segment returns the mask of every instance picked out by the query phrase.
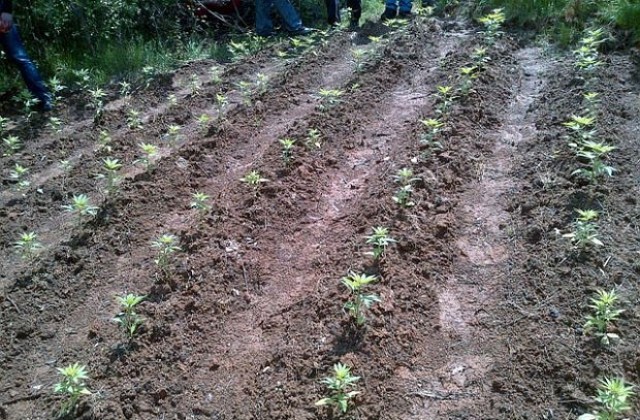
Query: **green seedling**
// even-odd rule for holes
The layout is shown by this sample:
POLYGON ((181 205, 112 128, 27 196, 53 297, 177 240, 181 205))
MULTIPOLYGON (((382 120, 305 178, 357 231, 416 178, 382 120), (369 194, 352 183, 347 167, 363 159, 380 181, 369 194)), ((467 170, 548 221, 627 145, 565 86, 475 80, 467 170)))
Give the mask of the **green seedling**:
POLYGON ((413 192, 414 192, 412 184, 420 179, 413 176, 413 171, 409 168, 403 168, 398 171, 398 173, 394 176, 394 180, 400 185, 400 187, 392 198, 394 202, 398 204, 403 207, 413 207, 415 204, 411 199, 413 192))
POLYGON ((367 59, 369 54, 368 50, 361 48, 355 48, 351 51, 352 59, 354 66, 354 70, 357 74, 363 72, 365 65, 367 59))
POLYGON ((16 163, 14 167, 9 174, 10 178, 16 182, 16 187, 18 191, 23 191, 29 188, 30 182, 26 178, 28 172, 29 172, 28 168, 16 163))
POLYGON ((419 120, 425 126, 426 130, 421 136, 420 141, 421 145, 428 147, 430 149, 438 149, 442 148, 441 143, 436 140, 438 134, 442 131, 445 124, 441 121, 437 119, 433 119, 429 118, 430 119, 419 120))
POLYGON ((168 142, 170 146, 174 147, 179 141, 181 137, 181 133, 182 127, 176 124, 172 124, 168 126, 166 136, 168 142))
POLYGON ((72 70, 72 73, 76 80, 75 81, 76 86, 82 91, 88 91, 91 83, 91 77, 90 70, 86 69, 81 69, 77 70, 72 70))
POLYGON ((0 135, 3 135, 7 129, 11 119, 0 116, 0 135))
POLYGON ((59 79, 55 76, 51 78, 50 78, 48 82, 49 90, 50 91, 54 101, 56 101, 60 98, 60 93, 66 88, 59 79))
POLYGON ((152 241, 152 247, 157 250, 157 256, 154 262, 163 273, 168 273, 170 268, 172 257, 175 253, 181 251, 178 238, 174 235, 170 234, 164 234, 152 241))
POLYGON ((21 140, 16 136, 11 135, 3 139, 3 143, 5 147, 5 151, 3 154, 5 157, 14 155, 16 153, 23 147, 21 140))
POLYGON ((246 81, 240 81, 235 84, 239 91, 242 98, 242 101, 245 106, 251 106, 253 93, 253 88, 252 84, 246 81))
POLYGON ((487 49, 484 47, 476 47, 471 54, 471 58, 475 67, 479 70, 484 70, 491 59, 487 54, 487 49))
POLYGON ((256 92, 258 95, 262 95, 266 93, 268 90, 269 77, 267 75, 260 73, 259 72, 256 76, 255 87, 256 92))
POLYGON ((499 8, 492 10, 492 12, 478 19, 480 23, 484 25, 485 29, 484 33, 485 41, 488 45, 492 45, 495 41, 497 37, 501 35, 500 29, 505 20, 505 15, 502 9, 499 8))
POLYGON ((227 44, 234 61, 237 61, 245 57, 250 55, 251 53, 248 42, 244 41, 238 41, 232 40, 227 44))
POLYGON ((153 161, 158 154, 158 147, 152 144, 144 143, 140 143, 139 147, 143 155, 133 163, 139 162, 143 164, 147 170, 152 166, 153 161))
POLYGON ((134 336, 143 322, 143 318, 136 313, 136 308, 147 296, 140 296, 132 294, 128 294, 124 296, 116 296, 116 299, 120 305, 122 311, 112 320, 115 322, 125 331, 130 341, 134 336))
POLYGON ((254 170, 239 180, 254 189, 254 194, 257 195, 259 191, 260 186, 264 183, 268 182, 268 179, 262 177, 258 171, 254 170))
POLYGON ((585 250, 589 245, 601 246, 605 245, 600 240, 598 236, 598 228, 595 221, 599 214, 593 210, 581 211, 583 210, 577 210, 578 216, 572 225, 573 227, 573 231, 562 236, 569 239, 575 247, 585 250))
POLYGON ((91 393, 84 382, 89 378, 86 371, 86 367, 77 363, 77 362, 64 368, 58 368, 58 371, 61 376, 60 382, 54 385, 54 392, 57 393, 62 394, 66 397, 66 401, 63 402, 60 411, 60 415, 64 416, 72 414, 82 396, 91 395, 91 393))
POLYGON ((401 185, 401 186, 410 185, 415 182, 420 180, 420 178, 414 177, 413 169, 407 168, 401 168, 394 177, 394 181, 401 185))
POLYGON ((587 115, 595 120, 597 116, 598 111, 598 107, 600 103, 599 93, 595 92, 588 92, 583 95, 586 103, 585 111, 587 115))
POLYGON ((216 96, 216 100, 217 118, 218 122, 220 122, 224 120, 224 112, 228 104, 228 100, 226 96, 225 95, 221 93, 217 93, 216 96))
POLYGON ((37 234, 34 232, 30 232, 28 233, 23 233, 18 241, 14 242, 14 247, 18 252, 22 259, 30 261, 34 259, 37 253, 42 247, 41 243, 37 239, 37 234))
POLYGON ((214 84, 218 84, 222 82, 222 78, 221 77, 222 73, 222 69, 216 66, 211 66, 208 71, 209 77, 209 81, 214 84))
POLYGON ((72 163, 68 160, 61 160, 58 162, 58 166, 62 173, 62 179, 61 186, 62 190, 65 190, 65 185, 69 174, 72 168, 72 163))
POLYGON ((205 133, 207 132, 209 128, 209 124, 211 121, 211 117, 208 115, 203 113, 198 117, 197 117, 196 121, 200 131, 205 133))
POLYGON ((449 112, 454 100, 458 97, 454 95, 454 90, 452 86, 443 86, 441 85, 437 87, 436 97, 438 101, 438 105, 436 109, 436 112, 441 115, 444 116, 448 115, 449 112))
POLYGON ((104 98, 107 96, 104 90, 100 88, 97 88, 89 91, 90 97, 91 105, 94 110, 94 121, 98 121, 101 117, 103 113, 104 109, 104 98))
POLYGON ((374 227, 372 234, 366 237, 366 243, 371 244, 373 248, 372 252, 367 253, 367 255, 372 255, 374 260, 378 260, 383 256, 385 252, 387 247, 391 244, 397 242, 389 236, 388 228, 382 227, 374 227))
POLYGON ((460 82, 459 91, 462 96, 467 96, 471 91, 473 87, 473 80, 477 77, 476 72, 478 69, 474 65, 469 67, 462 67, 460 70, 460 82))
POLYGON ((201 92, 201 83, 199 79, 197 74, 193 74, 190 76, 189 83, 189 88, 191 96, 194 97, 199 96, 201 92))
POLYGON ((131 87, 132 89, 131 83, 130 83, 126 81, 122 81, 118 84, 120 87, 119 92, 122 97, 127 98, 131 95, 131 87))
POLYGON ((579 41, 579 47, 574 51, 575 61, 575 66, 586 74, 588 75, 593 73, 593 72, 604 63, 599 58, 598 47, 603 41, 604 31, 600 28, 598 29, 587 31, 586 35, 579 41))
POLYGON ((334 107, 340 103, 341 99, 344 94, 344 90, 334 89, 320 89, 317 95, 320 100, 320 104, 318 105, 318 109, 324 112, 334 107))
POLYGON ((307 132, 304 142, 306 149, 320 149, 322 145, 322 135, 320 130, 313 128, 309 128, 307 132))
POLYGON ((366 319, 365 313, 374 303, 382 301, 378 295, 365 293, 364 289, 368 286, 377 281, 377 277, 364 274, 351 273, 347 276, 342 278, 341 281, 349 290, 350 294, 349 300, 345 303, 344 307, 348 313, 354 320, 357 326, 365 325, 366 319))
POLYGON ((103 130, 99 132, 98 141, 98 148, 99 150, 103 150, 109 153, 112 151, 111 145, 112 139, 108 131, 104 130, 103 130))
POLYGON ((106 189, 109 194, 113 193, 117 191, 118 185, 122 178, 118 173, 122 166, 118 159, 109 158, 105 158, 103 161, 103 169, 105 173, 101 176, 106 179, 106 189))
POLYGON ((596 131, 593 127, 594 127, 596 120, 594 116, 580 116, 572 115, 571 119, 563 124, 563 125, 571 130, 573 136, 576 141, 575 143, 569 144, 573 147, 578 147, 582 142, 590 140, 594 138, 596 131))
POLYGON ((295 140, 289 138, 279 139, 279 142, 282 146, 281 156, 283 161, 286 166, 290 165, 293 159, 293 148, 295 144, 295 140))
POLYGON ((614 289, 609 292, 602 290, 597 290, 595 296, 590 299, 591 305, 588 306, 593 310, 593 313, 587 316, 584 326, 584 330, 587 335, 591 333, 600 338, 601 345, 609 346, 612 341, 619 340, 619 335, 610 331, 614 328, 614 324, 618 319, 623 310, 617 308, 618 297, 614 289))
POLYGON ((65 210, 70 213, 75 214, 79 222, 84 218, 88 216, 92 217, 96 215, 98 211, 98 207, 91 205, 90 201, 88 196, 84 194, 76 195, 72 196, 71 204, 65 205, 61 207, 65 210))
POLYGON ((143 125, 140 116, 140 112, 134 109, 129 109, 127 112, 127 116, 126 120, 127 122, 127 126, 132 130, 141 129, 143 125))
POLYGON ((200 192, 196 192, 192 194, 192 200, 190 204, 190 208, 196 209, 201 218, 210 212, 213 207, 209 204, 210 196, 204 193, 200 192))
POLYGON ((176 95, 177 94, 170 94, 167 98, 167 102, 168 102, 170 107, 176 107, 178 104, 178 99, 176 95))
POLYGON ((60 133, 62 130, 64 123, 60 118, 54 117, 50 117, 48 123, 47 122, 47 127, 56 133, 60 133))
POLYGON ((632 407, 628 401, 634 396, 634 386, 628 384, 621 378, 605 378, 600 380, 595 400, 600 407, 592 413, 584 414, 578 417, 578 420, 617 420, 623 418, 625 412, 631 411, 632 407))
POLYGON ((338 408, 342 413, 346 413, 349 408, 349 404, 350 400, 360 393, 359 391, 351 390, 360 379, 360 377, 352 375, 349 367, 341 363, 337 363, 333 367, 334 372, 333 376, 324 378, 322 381, 327 387, 331 395, 320 400, 315 403, 316 406, 330 406, 338 408))
POLYGON ((593 183, 603 176, 612 177, 616 169, 605 164, 603 158, 610 152, 616 149, 615 147, 599 142, 587 140, 581 144, 581 148, 576 153, 578 157, 587 161, 588 167, 575 170, 572 174, 585 176, 587 178, 593 183))

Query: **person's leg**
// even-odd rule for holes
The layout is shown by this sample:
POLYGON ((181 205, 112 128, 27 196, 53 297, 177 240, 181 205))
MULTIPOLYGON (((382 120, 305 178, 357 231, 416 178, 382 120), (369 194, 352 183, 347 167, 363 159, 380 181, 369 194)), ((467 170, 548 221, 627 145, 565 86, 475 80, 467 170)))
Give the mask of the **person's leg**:
POLYGON ((290 32, 296 32, 304 28, 299 14, 289 0, 273 0, 273 3, 276 9, 281 16, 285 26, 285 29, 290 32))
POLYGON ((412 5, 412 0, 399 0, 399 14, 403 16, 411 15, 412 5))
POLYGON ((27 87, 31 94, 41 102, 41 108, 50 109, 52 100, 51 96, 35 65, 28 55, 21 40, 16 26, 14 25, 8 32, 0 35, 0 44, 8 58, 18 67, 27 87))
POLYGON ((347 0, 347 5, 351 10, 351 26, 358 26, 362 11, 361 0, 347 0))
POLYGON ((341 21, 340 13, 339 0, 325 0, 327 11, 328 21, 329 25, 335 25, 341 21))
POLYGON ((273 32, 273 23, 270 15, 271 9, 273 5, 273 0, 255 0, 255 15, 256 33, 261 36, 270 36, 273 32))
POLYGON ((397 14, 397 0, 385 0, 385 10, 382 15, 381 18, 382 21, 395 18, 397 14))

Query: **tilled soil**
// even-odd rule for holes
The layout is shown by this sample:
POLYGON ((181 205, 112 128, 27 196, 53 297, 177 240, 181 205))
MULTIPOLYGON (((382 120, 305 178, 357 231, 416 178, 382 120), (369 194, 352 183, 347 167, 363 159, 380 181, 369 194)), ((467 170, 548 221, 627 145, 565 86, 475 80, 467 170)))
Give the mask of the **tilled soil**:
POLYGON ((361 378, 347 419, 571 419, 593 408, 597 381, 606 374, 638 383, 637 280, 640 273, 637 136, 640 87, 631 56, 612 54, 588 84, 574 68, 571 55, 552 54, 505 37, 487 48, 488 61, 466 96, 458 92, 449 113, 439 115, 438 86, 460 86, 459 67, 471 65, 471 53, 485 42, 474 27, 421 17, 404 28, 369 24, 357 33, 333 33, 304 51, 288 40, 271 44, 255 55, 223 65, 220 84, 209 81, 209 62, 192 64, 125 99, 112 93, 100 120, 82 98, 68 99, 55 113, 66 122, 61 132, 53 132, 42 117, 12 125, 11 132, 21 136, 26 146, 15 155, 0 158, 3 180, 0 196, 0 284, 4 290, 0 300, 0 419, 54 419, 62 398, 52 392, 58 368, 77 362, 87 366, 90 392, 70 418, 97 419, 292 419, 341 418, 337 411, 314 405, 327 394, 322 381, 340 361, 361 378), (609 163, 617 169, 612 178, 589 184, 572 173, 578 167, 562 123, 584 108, 584 92, 599 92, 597 133, 616 147, 609 163), (589 299, 597 288, 618 290, 624 311, 616 329, 623 341, 605 349, 582 329, 589 299), (343 308, 349 293, 339 280, 350 272, 372 274, 379 279, 370 289, 383 299, 371 307, 365 327, 356 327, 343 308), (600 237, 605 245, 577 253, 565 237, 578 208, 600 210, 600 237), (131 342, 112 320, 119 310, 115 297, 127 293, 147 296, 138 309, 145 322, 131 342), (158 271, 151 242, 166 232, 181 240, 168 274, 158 271), (393 179, 400 168, 412 168, 415 178, 412 207, 401 208, 392 198, 399 186, 393 179), (119 192, 106 194, 100 176, 102 159, 111 156, 124 162, 119 192), (94 218, 76 219, 61 209, 74 194, 87 194, 100 209, 94 218), (380 260, 372 260, 365 237, 377 226, 387 227, 395 241, 380 260), (43 247, 34 261, 23 261, 12 246, 22 232, 36 231, 43 247), (254 82, 260 73, 269 78, 268 89, 243 102, 238 82, 254 82), (160 145, 160 155, 149 169, 137 163, 140 142, 160 145), (29 168, 30 187, 20 192, 8 174, 17 162, 29 168), (423 119, 439 117, 445 124, 433 143, 425 144, 423 119), (212 209, 202 217, 189 206, 195 191, 211 196, 212 209), (255 169, 267 180, 256 192, 239 180, 255 169), (292 163, 284 164, 280 139, 296 139, 292 163), (320 89, 341 90, 337 103, 321 107, 320 89), (142 128, 129 129, 126 118, 130 109, 141 111, 142 128), (304 146, 309 129, 321 132, 321 147, 304 146), (110 151, 96 146, 101 130, 111 134, 110 151), (169 125, 182 126, 174 145, 166 142, 169 125), (225 92, 229 102, 219 114, 215 96, 225 92), (196 123, 202 113, 213 118, 208 128, 196 123), (362 62, 351 54, 355 48, 367 51, 362 62), (196 92, 190 86, 194 74, 201 86, 196 92), (68 171, 60 168, 62 158, 71 162, 68 171))

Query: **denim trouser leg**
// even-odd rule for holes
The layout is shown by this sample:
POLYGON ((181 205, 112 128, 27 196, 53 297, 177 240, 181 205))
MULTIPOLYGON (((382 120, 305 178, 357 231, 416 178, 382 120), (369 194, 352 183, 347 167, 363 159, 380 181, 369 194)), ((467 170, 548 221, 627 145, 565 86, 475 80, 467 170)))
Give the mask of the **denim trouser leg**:
POLYGON ((256 16, 255 20, 256 22, 256 32, 260 35, 266 35, 270 34, 273 30, 273 24, 272 20, 270 16, 271 9, 273 5, 273 0, 256 0, 255 2, 256 12, 255 10, 256 16))
POLYGON ((399 10, 402 14, 403 12, 406 13, 411 12, 412 8, 412 0, 399 0, 399 10))
POLYGON ((300 17, 298 13, 289 0, 273 0, 274 5, 276 9, 282 18, 285 26, 285 29, 289 31, 296 31, 302 27, 302 22, 300 17))
POLYGON ((326 7, 327 9, 328 23, 333 24, 337 23, 341 21, 340 14, 339 0, 325 0, 326 7))
POLYGON ((47 102, 51 100, 49 92, 40 75, 35 65, 28 55, 21 40, 15 24, 8 32, 0 35, 0 44, 8 58, 17 65, 19 69, 27 87, 33 96, 43 102, 47 102))
POLYGON ((399 0, 385 0, 385 9, 392 10, 397 10, 398 6, 397 5, 397 1, 399 0))

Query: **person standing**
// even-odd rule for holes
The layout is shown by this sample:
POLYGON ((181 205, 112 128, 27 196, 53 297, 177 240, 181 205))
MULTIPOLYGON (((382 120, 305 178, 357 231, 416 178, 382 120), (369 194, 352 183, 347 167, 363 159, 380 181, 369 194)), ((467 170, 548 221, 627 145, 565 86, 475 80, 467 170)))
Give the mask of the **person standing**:
POLYGON ((28 55, 21 40, 18 30, 13 20, 13 8, 12 0, 0 0, 0 44, 8 59, 14 63, 18 68, 28 89, 34 97, 39 100, 38 106, 41 111, 50 111, 53 106, 53 101, 51 96, 34 63, 28 55))
POLYGON ((309 34, 314 30, 303 26, 300 16, 289 0, 255 0, 256 14, 256 31, 259 36, 266 37, 271 36, 275 34, 273 26, 273 22, 270 15, 271 9, 275 6, 283 21, 286 31, 293 35, 305 35, 309 34))
MULTIPOLYGON (((340 0, 324 0, 327 8, 328 22, 330 26, 337 26, 341 22, 340 11, 340 0)), ((353 30, 359 26, 359 22, 361 15, 361 0, 347 0, 347 5, 351 10, 351 16, 349 28, 353 30)))
POLYGON ((385 0, 385 9, 381 17, 381 20, 384 21, 391 19, 395 19, 396 17, 403 18, 410 18, 412 15, 412 0, 385 0))

